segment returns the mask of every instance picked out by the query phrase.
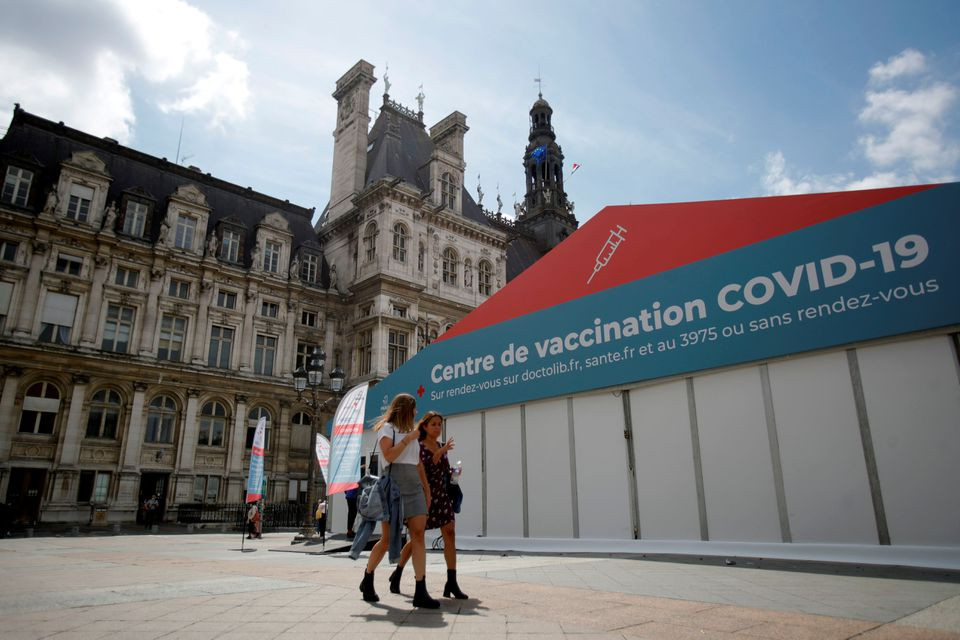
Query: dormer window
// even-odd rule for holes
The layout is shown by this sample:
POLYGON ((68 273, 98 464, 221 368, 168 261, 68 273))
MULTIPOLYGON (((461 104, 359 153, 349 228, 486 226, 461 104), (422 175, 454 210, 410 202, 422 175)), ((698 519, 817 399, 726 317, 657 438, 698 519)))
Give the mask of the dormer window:
POLYGON ((70 194, 66 213, 66 217, 81 222, 85 222, 88 217, 90 208, 94 194, 94 189, 80 184, 72 183, 70 189, 70 194))
POLYGON ((265 244, 265 249, 263 259, 263 270, 266 272, 275 273, 279 272, 280 257, 282 246, 280 243, 272 241, 267 241, 265 244))
POLYGON ((145 203, 128 200, 125 207, 122 232, 127 235, 142 238, 146 227, 147 216, 149 208, 145 203))
POLYGON ((303 254, 300 269, 300 276, 302 280, 311 283, 315 283, 318 281, 320 272, 320 265, 318 256, 311 254, 303 254))
POLYGON ((192 250, 197 227, 197 219, 183 215, 178 215, 176 226, 175 247, 186 250, 192 250))
POLYGON ((456 209, 456 189, 457 185, 452 175, 448 171, 441 176, 441 204, 446 207, 453 209, 456 209))
POLYGON ((239 263, 239 254, 241 242, 241 234, 236 230, 224 229, 222 237, 219 258, 225 261, 235 263, 239 263))
POLYGON ((19 167, 8 166, 2 193, 2 200, 17 206, 24 207, 26 206, 33 177, 33 172, 19 167))

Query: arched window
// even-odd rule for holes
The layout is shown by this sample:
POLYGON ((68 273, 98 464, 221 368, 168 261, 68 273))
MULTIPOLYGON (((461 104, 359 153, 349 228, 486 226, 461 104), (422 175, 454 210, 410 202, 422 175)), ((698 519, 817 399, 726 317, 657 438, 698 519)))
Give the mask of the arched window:
POLYGON ((365 261, 369 262, 374 260, 376 256, 376 244, 378 229, 376 223, 372 222, 365 229, 363 240, 365 249, 365 261))
POLYGON ((453 209, 456 207, 456 194, 457 184, 454 178, 449 172, 442 173, 441 182, 441 204, 446 207, 453 209))
POLYGON ((405 263, 407 250, 406 248, 407 244, 408 236, 406 227, 400 223, 396 223, 393 228, 393 258, 401 263, 405 263))
POLYGON ((224 437, 226 432, 227 418, 227 411, 223 404, 216 401, 206 403, 202 408, 199 426, 198 444, 202 446, 220 447, 224 447, 224 437))
POLYGON ((270 437, 272 418, 270 411, 261 405, 252 409, 248 414, 246 444, 246 449, 249 450, 252 446, 258 422, 261 417, 266 417, 266 426, 264 448, 266 450, 270 448, 270 437))
POLYGON ((120 394, 115 391, 107 389, 103 389, 94 394, 91 400, 86 432, 86 438, 117 439, 118 427, 122 406, 120 394))
POLYGON ((443 272, 442 277, 444 283, 449 284, 453 286, 457 286, 457 254, 455 250, 449 247, 443 251, 443 272))
POLYGON ((60 405, 60 391, 50 382, 37 382, 29 387, 24 397, 19 429, 20 433, 53 434, 60 405))
POLYGON ((298 412, 292 417, 291 449, 302 450, 310 450, 310 440, 312 419, 309 414, 305 412, 298 412))
POLYGON ((481 260, 478 265, 478 290, 481 295, 491 295, 492 291, 492 266, 487 260, 481 260))
POLYGON ((177 405, 172 397, 161 395, 153 399, 150 404, 148 410, 147 427, 145 435, 145 443, 160 443, 167 444, 172 443, 177 419, 177 405))

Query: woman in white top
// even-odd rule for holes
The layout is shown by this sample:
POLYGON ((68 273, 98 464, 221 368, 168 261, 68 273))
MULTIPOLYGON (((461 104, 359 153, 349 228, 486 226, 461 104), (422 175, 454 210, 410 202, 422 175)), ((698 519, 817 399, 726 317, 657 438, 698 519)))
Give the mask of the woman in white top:
MULTIPOLYGON (((424 535, 429 504, 431 497, 429 485, 420 458, 419 432, 414 427, 417 400, 409 394, 398 394, 393 400, 385 415, 380 418, 374 428, 378 433, 378 444, 383 458, 390 466, 388 474, 402 494, 404 518, 409 532, 416 582, 416 588, 413 606, 425 608, 439 608, 439 602, 428 595, 425 583, 425 550, 424 535)), ((374 589, 374 572, 389 547, 390 535, 390 522, 383 522, 381 537, 371 551, 360 589, 366 602, 380 601, 374 589)))

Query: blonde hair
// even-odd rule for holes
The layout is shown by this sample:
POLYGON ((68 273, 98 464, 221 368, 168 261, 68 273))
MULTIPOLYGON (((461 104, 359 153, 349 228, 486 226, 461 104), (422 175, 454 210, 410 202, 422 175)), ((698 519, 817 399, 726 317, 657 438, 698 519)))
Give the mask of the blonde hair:
POLYGON ((413 430, 414 426, 414 419, 416 411, 416 401, 413 396, 405 393, 400 393, 395 396, 390 405, 386 413, 379 418, 375 424, 374 429, 379 430, 388 422, 392 424, 399 433, 407 433, 413 430))

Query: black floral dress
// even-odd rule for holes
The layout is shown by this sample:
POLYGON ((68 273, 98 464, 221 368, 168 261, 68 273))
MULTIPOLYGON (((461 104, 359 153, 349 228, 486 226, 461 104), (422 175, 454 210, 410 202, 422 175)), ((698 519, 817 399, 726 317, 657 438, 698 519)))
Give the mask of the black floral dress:
POLYGON ((452 501, 448 491, 447 485, 451 472, 451 466, 445 453, 437 463, 433 463, 433 452, 429 451, 425 446, 421 446, 420 453, 421 459, 430 489, 431 497, 426 526, 427 529, 436 529, 454 520, 454 514, 452 501))

